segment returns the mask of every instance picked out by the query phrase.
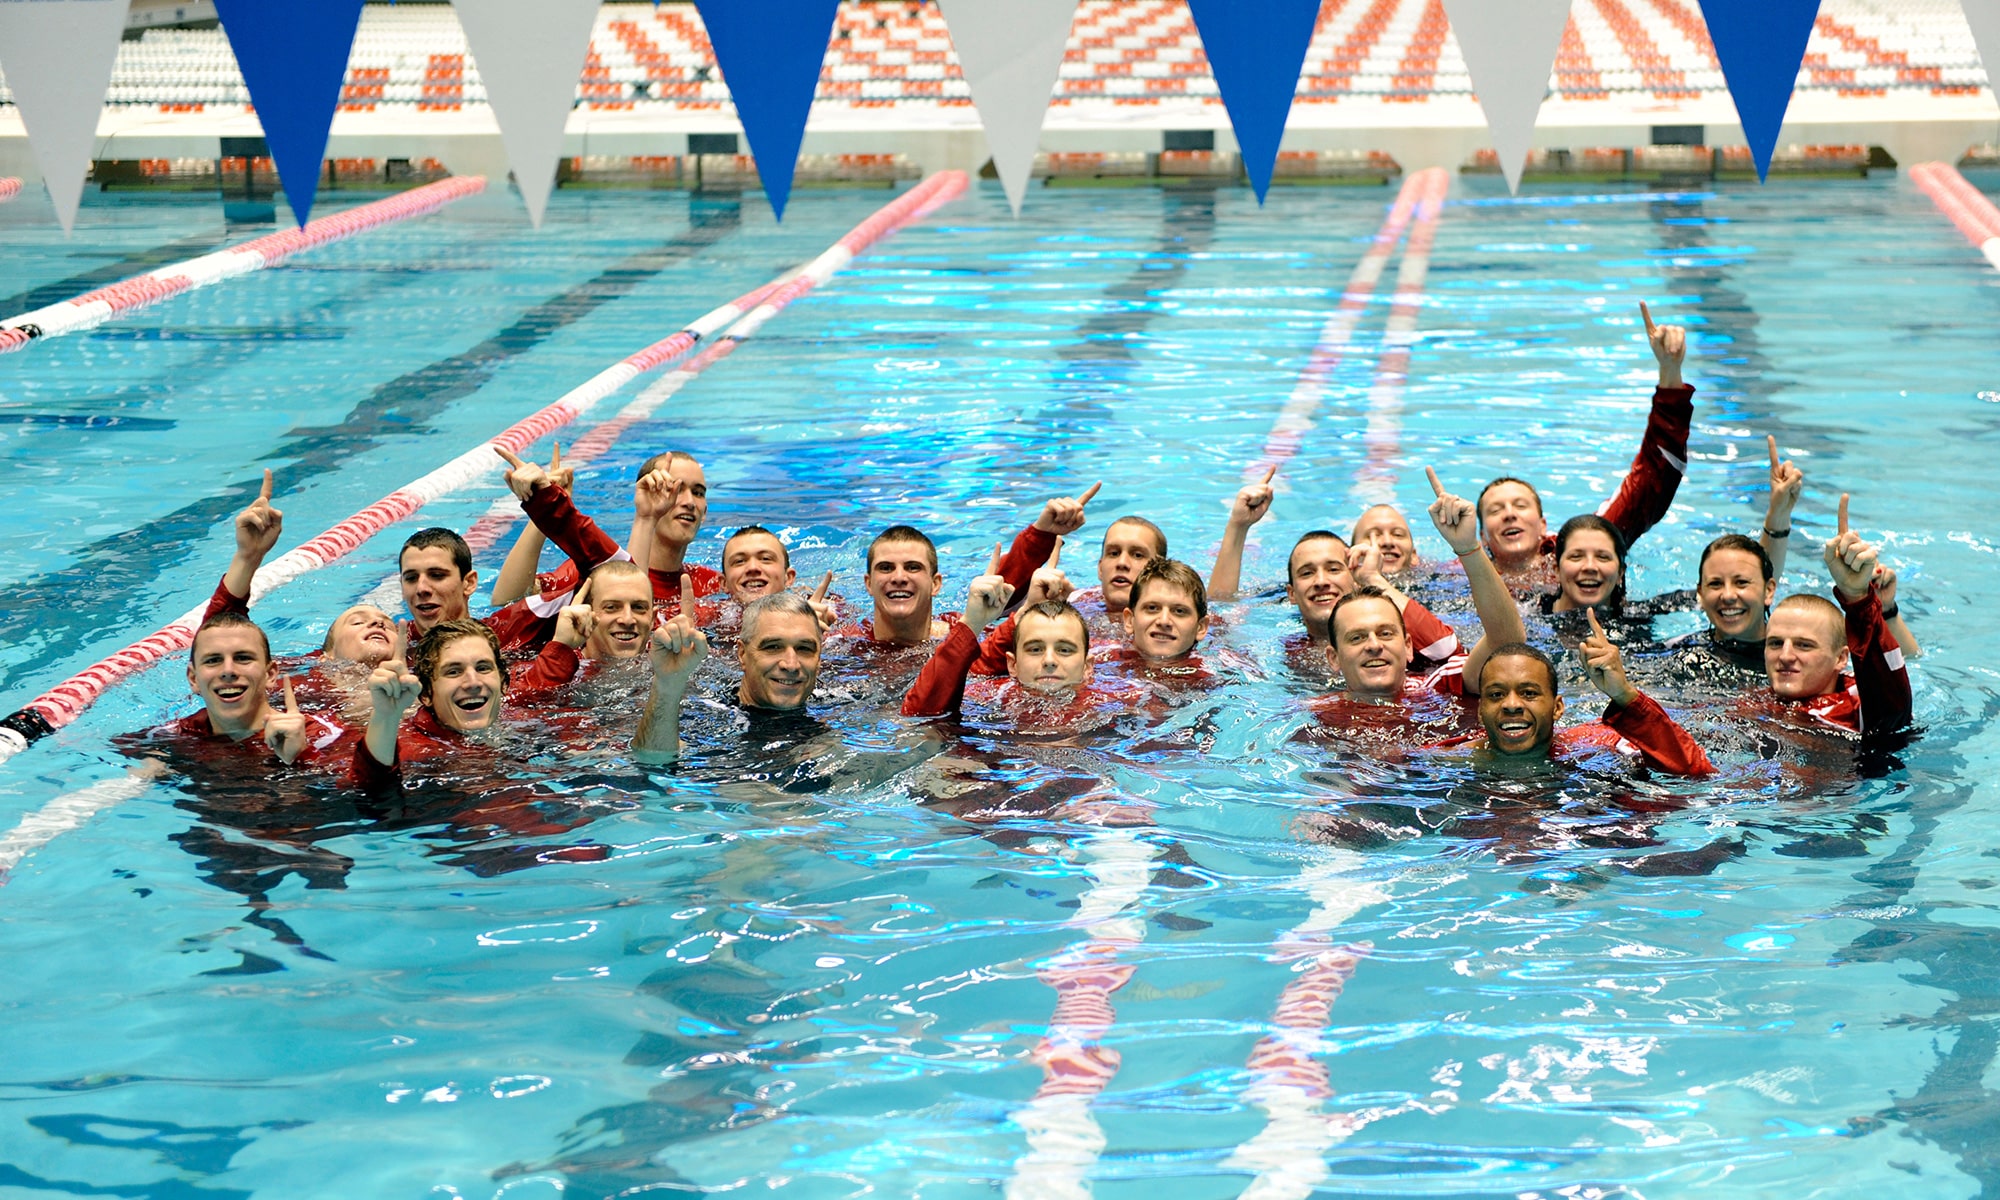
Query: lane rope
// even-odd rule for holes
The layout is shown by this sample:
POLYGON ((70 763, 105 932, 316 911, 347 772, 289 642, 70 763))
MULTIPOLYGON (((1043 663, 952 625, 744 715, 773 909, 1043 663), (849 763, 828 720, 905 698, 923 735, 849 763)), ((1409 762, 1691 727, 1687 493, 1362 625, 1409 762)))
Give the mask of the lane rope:
POLYGON ((1434 186, 1433 177, 1449 178, 1441 168, 1428 168, 1406 178, 1389 213, 1346 284, 1339 305, 1322 327, 1315 349, 1267 437, 1261 459, 1244 471, 1244 483, 1259 482, 1271 467, 1281 467, 1298 453, 1306 433, 1312 428, 1314 417, 1331 389, 1333 375, 1342 360, 1400 239, 1411 223, 1426 189, 1434 186))
POLYGON ((378 201, 310 221, 307 225, 267 235, 236 246, 159 268, 88 293, 0 321, 0 354, 20 350, 32 341, 89 329, 119 314, 142 308, 180 293, 277 265, 297 253, 344 239, 367 230, 436 211, 449 203, 484 190, 487 181, 481 176, 448 178, 378 201))
POLYGON ((16 198, 21 193, 23 185, 21 179, 13 177, 0 177, 0 204, 16 198))
POLYGON ((1352 494, 1362 507, 1393 502, 1402 452, 1402 397, 1407 382, 1410 354, 1423 306, 1427 275, 1439 220, 1450 185, 1449 173, 1435 169, 1425 172, 1416 218, 1403 254, 1395 286, 1395 297, 1385 330, 1384 349, 1378 363, 1368 399, 1368 421, 1364 437, 1367 457, 1353 484, 1352 494))
MULTIPOLYGON (((428 474, 389 494, 260 569, 253 583, 252 604, 271 591, 344 556, 387 527, 408 518, 430 501, 494 473, 502 467, 492 448, 498 445, 518 454, 576 418, 636 376, 683 356, 702 340, 742 319, 755 318, 752 330, 873 244, 965 191, 968 181, 963 171, 935 174, 874 214, 797 274, 771 283, 713 311, 678 332, 616 364, 568 394, 428 474)), ((0 722, 0 764, 35 741, 72 722, 114 684, 189 645, 205 608, 205 602, 153 633, 63 681, 0 722)))
POLYGON ((2000 210, 1953 166, 1942 162, 1917 164, 1909 170, 1911 178, 1996 269, 2000 269, 2000 210))

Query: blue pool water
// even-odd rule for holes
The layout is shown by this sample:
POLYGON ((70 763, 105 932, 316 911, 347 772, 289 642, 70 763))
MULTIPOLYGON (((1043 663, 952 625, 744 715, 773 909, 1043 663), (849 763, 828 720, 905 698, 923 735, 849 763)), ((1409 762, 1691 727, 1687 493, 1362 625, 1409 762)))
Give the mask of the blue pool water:
MULTIPOLYGON (((1682 709, 1724 767, 1719 784, 1585 781, 1512 839, 1436 835, 1351 853, 1304 836, 1326 810, 1463 789, 1456 767, 1355 763, 1291 741, 1308 688, 1283 665, 1291 610, 1264 598, 1233 608, 1225 641, 1262 669, 1087 749, 1015 744, 976 721, 963 737, 830 703, 831 746, 787 792, 725 752, 649 777, 609 742, 523 768, 540 801, 577 826, 558 838, 316 807, 276 826, 161 785, 34 853, 0 887, 0 1194, 179 1197, 731 1195, 980 1197, 1035 1178, 1024 1121, 1057 992, 1037 974, 1080 942, 1075 920, 1110 858, 1140 843, 1174 870, 1145 877, 1108 1044, 1122 1064, 1089 1114, 1104 1142, 1075 1166, 1098 1197, 1243 1195, 1267 1116, 1247 1064, 1293 971, 1272 951, 1331 889, 1356 901, 1332 938, 1367 949, 1310 1050, 1332 1079, 1311 1138, 1277 1146, 1263 1196, 1975 1197, 2000 1187, 1996 671, 1990 457, 2000 445, 2000 279, 1912 186, 1884 179, 1665 195, 1532 191, 1529 204, 1461 179, 1442 220, 1399 414, 1398 499, 1412 513, 1428 501, 1423 464, 1465 491, 1504 471, 1541 482, 1552 516, 1595 508, 1630 461, 1652 383, 1636 303, 1691 326, 1697 402, 1689 474, 1672 515, 1634 550, 1634 595, 1686 586, 1701 544, 1762 517, 1766 432, 1808 473, 1786 590, 1823 590, 1816 552, 1840 490, 1904 572, 1903 604, 1928 651, 1913 672, 1925 738, 1881 778, 1765 765, 1725 711, 1682 709), (1123 835, 1057 821, 973 822, 939 801, 942 749, 1018 793, 1063 786, 1150 807, 1152 825, 1123 835), (1630 875, 1615 858, 1742 843, 1708 874, 1630 875), (1629 840, 1610 834, 1630 793, 1673 810, 1629 840), (536 862, 535 848, 587 839, 615 848, 605 863, 536 862)), ((794 307, 579 477, 582 506, 615 515, 641 457, 672 445, 706 461, 713 499, 699 559, 750 520, 787 531, 802 579, 833 568, 850 596, 870 531, 909 520, 937 536, 954 607, 989 547, 1053 496, 1105 480, 1097 516, 1143 509, 1204 569, 1243 467, 1256 459, 1390 193, 1278 189, 1260 211, 1247 191, 1040 191, 1018 224, 992 189, 941 210, 794 307)), ((1 546, 4 710, 200 601, 230 554, 230 519, 270 465, 294 545, 731 296, 812 255, 886 199, 869 192, 800 194, 781 228, 764 205, 661 194, 558 194, 538 236, 505 204, 462 205, 0 360, 0 449, 17 518, 1 546)), ((0 207, 0 295, 23 296, 222 234, 212 203, 92 198, 71 244, 27 200, 0 207)), ((1253 590, 1275 584, 1297 532, 1347 526, 1390 288, 1371 307, 1245 567, 1253 590)), ((123 768, 109 737, 190 709, 178 661, 153 670, 0 771, 0 827, 123 768)), ((264 602, 257 613, 282 650, 317 646, 327 618, 380 583, 409 528, 473 523, 503 491, 496 475, 264 602)), ((833 666, 822 691, 866 695, 877 682, 833 666)))

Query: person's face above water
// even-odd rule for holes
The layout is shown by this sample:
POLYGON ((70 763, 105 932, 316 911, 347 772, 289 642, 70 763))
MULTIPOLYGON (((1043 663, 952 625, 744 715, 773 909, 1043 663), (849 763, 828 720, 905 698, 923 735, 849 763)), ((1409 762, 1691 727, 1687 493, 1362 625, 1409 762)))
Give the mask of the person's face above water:
POLYGON ((1745 550, 1723 549, 1711 553, 1702 568, 1698 588, 1699 603, 1714 628, 1726 637, 1742 640, 1757 640, 1763 636, 1766 612, 1775 595, 1775 581, 1765 579, 1757 556, 1745 550))
POLYGON ((1193 596, 1164 580, 1151 579, 1146 583, 1135 604, 1123 615, 1127 636, 1135 651, 1147 660, 1168 661, 1186 657, 1209 628, 1208 618, 1198 615, 1193 596))
POLYGON ((867 586, 878 613, 893 620, 909 618, 928 610, 942 582, 942 576, 933 569, 928 550, 918 542, 886 542, 876 547, 871 558, 867 586))
POLYGON ((655 599, 650 579, 642 575, 620 575, 607 578, 599 575, 591 587, 591 608, 597 623, 587 646, 587 652, 591 657, 605 659, 629 659, 648 652, 655 613, 655 599))
POLYGON ((785 548, 776 536, 766 533, 747 533, 730 539, 725 545, 723 563, 724 588, 739 605, 746 605, 763 596, 788 589, 796 581, 796 572, 789 566, 785 548))
POLYGON ((1349 602, 1334 615, 1329 654, 1352 694, 1364 697, 1390 697, 1402 692, 1406 679, 1409 650, 1405 626, 1393 602, 1385 598, 1365 597, 1349 602))
POLYGON ((1380 548, 1382 574, 1393 576, 1418 564, 1418 559, 1413 538, 1404 515, 1392 505, 1377 505, 1366 510, 1352 532, 1356 543, 1373 539, 1380 548))
POLYGON ((1106 608, 1114 612, 1121 610, 1129 603, 1131 585, 1146 564, 1159 556, 1157 540, 1151 530, 1136 523, 1116 522, 1106 531, 1096 569, 1106 608))
POLYGON ((1550 674, 1541 662, 1519 654, 1491 658, 1485 665, 1480 685, 1478 713, 1490 750, 1506 756, 1546 755, 1553 739, 1555 726, 1565 709, 1550 674))
POLYGON ((1488 489, 1479 501, 1479 514, 1488 548, 1495 557, 1523 558, 1538 552, 1546 536, 1546 522, 1534 492, 1523 484, 1510 482, 1496 485, 1488 489))
POLYGON ((334 658, 375 666, 386 660, 394 650, 395 624, 389 615, 370 605, 359 605, 346 610, 337 618, 329 632, 326 644, 326 653, 334 658))
POLYGON ((427 703, 441 724, 458 731, 476 731, 492 727, 499 719, 505 688, 498 661, 485 637, 462 636, 454 639, 441 650, 427 703))
POLYGON ((1622 572, 1611 537, 1598 529, 1578 529, 1568 539, 1558 563, 1558 582, 1563 597, 1574 607, 1592 607, 1605 603, 1622 582, 1622 572))
POLYGON ((684 548, 694 541, 705 521, 709 506, 708 491, 704 470, 699 463, 683 454, 676 454, 667 469, 672 478, 684 484, 672 509, 658 521, 655 537, 684 548))
POLYGON ((197 636, 188 668, 189 685, 203 704, 216 730, 245 729, 255 722, 266 704, 272 664, 258 631, 246 626, 226 626, 203 631, 197 636))
POLYGON ((1325 625, 1335 603, 1353 587, 1348 549, 1335 539, 1321 538, 1301 544, 1293 551, 1289 564, 1288 597, 1297 607, 1303 619, 1310 625, 1325 625))
POLYGON ((1009 674, 1020 686, 1041 693, 1055 693, 1077 689, 1085 682, 1090 669, 1084 633, 1080 620, 1072 615, 1053 617, 1033 611, 1022 614, 1016 625, 1014 645, 1007 656, 1009 674))
POLYGON ((476 587, 477 573, 460 574, 450 550, 440 547, 409 548, 402 553, 400 579, 403 599, 420 635, 442 621, 467 617, 469 599, 476 587))
POLYGON ((1828 614, 1805 608, 1781 607, 1770 614, 1765 631, 1765 660, 1770 686, 1777 695, 1788 700, 1804 700, 1834 691, 1848 657, 1843 628, 1836 626, 1828 614))
POLYGON ((808 701, 820 668, 821 630, 814 616, 773 612, 762 617, 746 632, 737 652, 744 676, 739 687, 739 700, 748 707, 788 710, 803 707, 808 701))

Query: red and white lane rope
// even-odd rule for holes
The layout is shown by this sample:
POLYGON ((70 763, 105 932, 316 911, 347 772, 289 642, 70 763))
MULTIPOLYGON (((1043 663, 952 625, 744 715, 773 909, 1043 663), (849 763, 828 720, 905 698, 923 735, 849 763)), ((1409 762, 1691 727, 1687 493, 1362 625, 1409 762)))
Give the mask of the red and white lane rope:
MULTIPOLYGON (((676 334, 630 356, 543 409, 380 500, 261 568, 253 582, 252 602, 299 577, 335 561, 390 525, 406 519, 430 501, 493 473, 499 466, 495 445, 517 453, 570 422, 641 373, 683 356, 703 339, 743 319, 756 318, 759 325, 777 311, 771 301, 795 288, 799 295, 839 269, 874 242, 916 220, 967 187, 963 172, 945 172, 931 177, 873 215, 800 272, 760 288, 705 315, 676 334)), ((0 723, 0 763, 27 747, 28 742, 71 723, 113 684, 190 645, 205 604, 49 690, 0 723)))
POLYGON ((1248 1063, 1252 1079, 1245 1096, 1267 1113, 1264 1130, 1237 1148, 1226 1165, 1256 1174, 1242 1195, 1245 1200, 1304 1200, 1330 1175, 1324 1152, 1384 1113, 1327 1114, 1322 1106, 1336 1094, 1328 1071, 1317 1059, 1333 1006, 1369 947, 1339 944, 1332 936, 1337 927, 1364 909, 1388 898, 1382 886, 1355 874, 1363 859, 1350 851, 1305 870, 1299 882, 1316 903, 1309 917, 1278 937, 1270 959, 1289 965, 1295 976, 1282 991, 1273 1017, 1273 1032, 1255 1045, 1248 1063))
POLYGON ((163 267, 86 294, 0 321, 0 354, 19 350, 34 340, 88 329, 118 314, 141 308, 183 292, 272 266, 295 254, 380 226, 436 211, 446 204, 485 189, 485 177, 451 177, 385 199, 310 221, 304 226, 264 236, 240 245, 163 267))
POLYGON ((1450 186, 1450 175, 1439 168, 1418 172, 1422 182, 1415 220, 1400 264, 1393 303, 1368 400, 1369 412, 1364 441, 1368 455, 1352 486, 1353 496, 1362 507, 1394 501, 1398 466, 1402 456, 1402 396, 1407 383, 1410 352, 1416 334, 1439 217, 1450 186))
POLYGON ((1449 178, 1441 169, 1431 168, 1406 177, 1389 214, 1347 282, 1339 306, 1322 327, 1316 347, 1267 438, 1262 458, 1243 473, 1245 482, 1260 482, 1271 467, 1282 466, 1297 454, 1317 412, 1331 388, 1333 374, 1341 362, 1399 241, 1415 216, 1425 190, 1436 185, 1433 176, 1449 178))
POLYGON ((1996 269, 2000 269, 2000 210, 1953 166, 1942 162, 1931 162, 1911 167, 1911 179, 1984 255, 1996 269))
POLYGON ((0 204, 16 198, 22 191, 22 182, 19 178, 9 177, 0 177, 0 204))
POLYGON ((1109 829, 1088 838, 1081 847, 1085 865, 1093 880, 1070 923, 1085 936, 1043 965, 1037 974, 1058 993, 1055 1011, 1032 1056, 1043 1067, 1043 1079, 1032 1099, 1011 1116, 1025 1134, 1029 1150, 1017 1163, 1005 1191, 1006 1200, 1089 1200, 1088 1175, 1107 1143, 1091 1107, 1119 1069, 1121 1054, 1103 1043, 1116 1019, 1110 997, 1132 977, 1137 965, 1119 960, 1142 943, 1146 932, 1145 914, 1133 908, 1145 892, 1159 847, 1124 829, 1109 829))

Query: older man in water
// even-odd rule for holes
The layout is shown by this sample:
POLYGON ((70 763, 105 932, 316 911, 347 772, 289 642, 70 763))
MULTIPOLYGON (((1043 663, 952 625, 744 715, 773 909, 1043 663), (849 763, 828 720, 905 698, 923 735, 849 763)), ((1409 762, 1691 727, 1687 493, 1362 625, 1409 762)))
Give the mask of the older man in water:
MULTIPOLYGON (((736 656, 743 672, 736 694, 736 704, 754 724, 773 715, 798 713, 809 703, 820 669, 824 632, 818 615, 808 599, 787 590, 759 598, 745 608, 736 656)), ((709 641, 694 621, 692 585, 684 579, 683 607, 652 634, 653 685, 634 738, 633 750, 644 762, 673 762, 681 753, 680 710, 694 672, 709 652, 709 641)))

